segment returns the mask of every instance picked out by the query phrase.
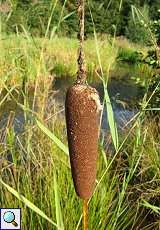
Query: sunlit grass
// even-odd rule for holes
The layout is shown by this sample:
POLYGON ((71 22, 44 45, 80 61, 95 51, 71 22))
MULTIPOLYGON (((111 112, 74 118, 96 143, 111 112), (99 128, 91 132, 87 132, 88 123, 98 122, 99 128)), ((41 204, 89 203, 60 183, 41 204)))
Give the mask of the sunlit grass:
MULTIPOLYGON (((8 121, 8 126, 1 131, 3 138, 1 136, 0 153, 0 207, 22 207, 22 223, 23 229, 49 229, 59 229, 76 230, 81 229, 82 209, 82 203, 77 197, 74 190, 69 161, 65 123, 54 112, 50 118, 44 116, 47 97, 53 80, 57 77, 70 81, 75 80, 77 68, 77 50, 78 44, 76 39, 52 36, 52 39, 31 37, 24 29, 24 34, 11 35, 3 38, 0 42, 1 51, 0 56, 0 90, 6 92, 0 102, 0 108, 12 100, 21 109, 25 118, 24 131, 18 134, 14 132, 12 124, 8 121), (30 88, 32 88, 33 95, 31 100, 30 88), (19 97, 14 97, 16 92, 19 97), (18 100, 20 95, 22 99, 18 100)), ((120 49, 124 49, 131 59, 134 51, 146 52, 146 48, 130 43, 127 39, 104 36, 102 40, 97 36, 95 31, 94 38, 85 41, 85 49, 88 79, 91 82, 100 81, 103 85, 105 93, 104 102, 107 108, 110 127, 110 133, 104 136, 104 143, 100 139, 99 146, 99 156, 97 164, 97 174, 96 185, 93 196, 90 200, 90 208, 89 217, 90 229, 111 230, 124 230, 159 229, 159 195, 160 175, 159 152, 160 136, 155 119, 151 120, 145 115, 148 104, 146 94, 141 104, 141 108, 134 117, 131 127, 118 135, 111 104, 107 89, 107 82, 110 77, 133 76, 137 81, 140 73, 146 78, 150 74, 150 69, 145 66, 141 65, 123 67, 116 62, 120 49), (104 148, 110 135, 112 136, 112 141, 104 148)))
MULTIPOLYGON (((40 77, 42 80, 48 76, 52 75, 60 78, 64 78, 72 80, 75 79, 77 68, 77 53, 78 43, 76 39, 72 39, 63 37, 54 37, 53 39, 41 38, 33 38, 28 35, 24 34, 25 35, 11 35, 6 37, 0 41, 1 45, 0 62, 0 68, 1 80, 2 80, 10 84, 17 84, 21 85, 25 77, 32 85, 36 79, 40 77)), ((101 64, 103 67, 104 76, 107 77, 108 73, 108 69, 110 69, 110 72, 114 74, 118 68, 116 59, 118 55, 120 49, 122 46, 125 50, 129 49, 132 56, 132 52, 136 51, 137 47, 131 48, 130 42, 123 41, 123 39, 117 39, 113 50, 112 44, 112 40, 106 36, 103 40, 99 39, 97 40, 101 59, 101 64)), ((97 58, 97 53, 95 44, 94 39, 89 39, 85 41, 85 47, 86 61, 88 76, 88 81, 98 81, 99 79, 98 74, 101 72, 99 62, 97 58)), ((145 49, 143 47, 139 47, 138 51, 142 51, 145 49)))
MULTIPOLYGON (((5 207, 22 207, 23 229, 40 229, 57 229, 54 225, 45 219, 49 218, 56 224, 60 226, 64 226, 64 229, 80 229, 81 224, 80 220, 82 211, 81 206, 81 201, 78 200, 75 193, 72 180, 68 155, 66 155, 66 137, 63 132, 64 124, 51 126, 48 130, 46 122, 42 127, 41 123, 37 123, 40 128, 36 127, 26 130, 24 134, 19 134, 17 137, 11 128, 7 130, 6 144, 2 146, 1 157, 1 175, 2 181, 0 202, 5 207), (6 159, 9 154, 12 161, 6 159), (21 197, 17 194, 22 194, 25 198, 21 197), (55 139, 55 134, 59 140, 55 139), (63 144, 58 141, 63 140, 63 144)), ((106 154, 106 159, 104 162, 103 147, 99 145, 99 158, 97 164, 98 171, 97 176, 97 185, 93 196, 90 202, 90 228, 93 229, 121 229, 141 229, 149 224, 156 227, 156 214, 151 215, 148 203, 152 204, 155 210, 157 210, 156 206, 158 199, 157 194, 159 194, 159 181, 158 144, 160 139, 159 135, 155 133, 156 127, 154 127, 153 122, 146 122, 142 125, 143 116, 138 118, 131 129, 126 132, 125 136, 121 136, 120 140, 121 148, 113 158, 112 148, 106 154), (149 222, 149 218, 150 214, 153 218, 153 222, 149 222), (126 142, 123 143, 123 137, 126 142)))

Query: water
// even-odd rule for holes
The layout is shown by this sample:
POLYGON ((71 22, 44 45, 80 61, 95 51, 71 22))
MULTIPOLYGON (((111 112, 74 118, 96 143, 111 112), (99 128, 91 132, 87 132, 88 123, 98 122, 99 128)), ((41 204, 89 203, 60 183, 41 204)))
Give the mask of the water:
MULTIPOLYGON (((114 117, 116 121, 117 125, 119 129, 123 129, 126 125, 134 116, 137 112, 137 101, 139 101, 143 94, 143 90, 138 86, 131 81, 130 81, 126 79, 124 80, 126 81, 113 79, 108 85, 108 90, 111 101, 112 106, 114 113, 114 117)), ((72 85, 71 83, 63 82, 62 80, 58 80, 55 84, 54 88, 59 91, 56 96, 56 101, 61 104, 59 105, 64 105, 65 95, 68 88, 68 87, 72 85)), ((104 130, 109 128, 107 116, 107 110, 105 106, 104 109, 102 119, 102 129, 105 129, 104 130)), ((101 104, 103 103, 104 93, 103 85, 101 84, 93 84, 92 86, 96 88, 100 95, 101 104)))
MULTIPOLYGON (((137 111, 136 107, 137 101, 141 98, 142 94, 142 90, 136 85, 132 82, 126 79, 122 80, 113 79, 109 82, 108 87, 109 94, 111 101, 112 105, 116 122, 119 129, 123 129, 126 125, 133 117, 137 111)), ((17 105, 16 101, 12 98, 8 98, 8 99, 0 108, 0 128, 6 127, 10 111, 15 111, 15 117, 13 123, 15 133, 20 133, 24 131, 24 127, 25 119, 23 110, 17 105)), ((53 85, 53 90, 57 92, 51 100, 47 103, 52 103, 58 104, 59 110, 62 110, 59 117, 60 119, 64 119, 64 107, 65 95, 68 87, 71 86, 71 83, 60 79, 56 79, 53 85)), ((107 111, 105 107, 102 118, 102 129, 105 130, 109 128, 108 126, 107 111)), ((100 95, 101 103, 103 102, 104 91, 103 90, 103 85, 99 83, 99 84, 92 84, 98 91, 100 95)), ((23 103, 23 99, 22 94, 20 97, 16 92, 14 96, 22 105, 23 103)), ((33 89, 30 93, 30 99, 29 101, 31 107, 33 98, 33 89)), ((2 100, 3 95, 1 95, 2 100)))

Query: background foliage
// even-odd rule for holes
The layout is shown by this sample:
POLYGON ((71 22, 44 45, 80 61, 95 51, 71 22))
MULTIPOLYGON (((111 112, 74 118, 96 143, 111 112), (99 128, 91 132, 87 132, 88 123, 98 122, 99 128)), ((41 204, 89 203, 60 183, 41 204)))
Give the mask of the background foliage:
MULTIPOLYGON (((75 36, 77 29, 76 1, 72 0, 39 0, 31 0, 33 1, 25 0, 11 0, 9 1, 1 1, 1 5, 0 9, 1 15, 1 25, 3 32, 7 33, 21 31, 23 25, 27 31, 30 31, 33 35, 42 36, 45 34, 45 29, 47 25, 49 19, 51 19, 50 30, 51 32, 56 25, 57 27, 57 21, 60 26, 56 31, 61 34, 71 36, 75 36), (54 14, 52 15, 53 10, 54 10, 54 14)), ((103 34, 104 33, 114 34, 116 27, 116 34, 119 36, 127 36, 130 40, 143 42, 144 40, 147 41, 146 35, 147 33, 145 29, 139 22, 138 18, 133 19, 132 5, 141 10, 146 20, 159 20, 160 16, 159 12, 160 6, 160 1, 156 0, 153 1, 149 0, 89 0, 86 5, 86 28, 86 35, 89 36, 93 31, 93 27, 90 14, 89 7, 92 13, 97 33, 103 34)))

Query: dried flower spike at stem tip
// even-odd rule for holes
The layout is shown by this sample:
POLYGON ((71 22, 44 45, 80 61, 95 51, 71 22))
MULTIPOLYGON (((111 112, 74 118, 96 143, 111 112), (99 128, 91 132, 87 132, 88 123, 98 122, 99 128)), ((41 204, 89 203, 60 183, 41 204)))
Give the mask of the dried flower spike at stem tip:
POLYGON ((85 85, 78 84, 69 88, 67 92, 65 105, 66 113, 67 132, 70 157, 72 175, 76 192, 79 197, 83 199, 89 199, 92 195, 95 183, 96 177, 96 163, 98 152, 98 139, 100 107, 100 103, 99 96, 95 88, 85 85))

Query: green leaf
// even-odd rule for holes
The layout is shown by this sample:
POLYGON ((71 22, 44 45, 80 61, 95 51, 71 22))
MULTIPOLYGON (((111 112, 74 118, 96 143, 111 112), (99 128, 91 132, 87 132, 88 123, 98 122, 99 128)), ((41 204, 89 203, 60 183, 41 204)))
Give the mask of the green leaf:
POLYGON ((60 203, 59 194, 57 180, 56 174, 54 174, 54 187, 55 197, 56 213, 56 217, 58 228, 64 230, 64 226, 62 214, 60 203))
POLYGON ((75 11, 72 12, 63 17, 62 22, 69 18, 71 16, 77 12, 75 11))
POLYGON ((116 152, 118 150, 119 144, 118 135, 117 126, 115 122, 114 115, 112 107, 108 93, 107 89, 106 88, 104 84, 105 100, 105 102, 107 110, 107 115, 110 129, 112 138, 116 152))
POLYGON ((156 206, 152 205, 146 201, 144 199, 142 205, 143 206, 144 206, 152 210, 156 213, 160 215, 160 208, 156 206))
POLYGON ((62 151, 68 155, 69 155, 68 147, 62 143, 60 139, 55 136, 54 133, 53 133, 39 121, 37 119, 36 121, 38 126, 43 132, 44 133, 52 140, 53 140, 53 141, 62 151))
POLYGON ((9 192, 11 193, 21 201, 27 206, 39 215, 45 219, 53 225, 57 227, 57 224, 50 219, 47 215, 36 206, 22 195, 20 194, 14 189, 8 185, 4 182, 2 181, 4 180, 0 179, 0 183, 5 187, 6 187, 9 192))
POLYGON ((143 110, 150 111, 160 111, 160 108, 151 108, 147 109, 145 109, 143 110))

